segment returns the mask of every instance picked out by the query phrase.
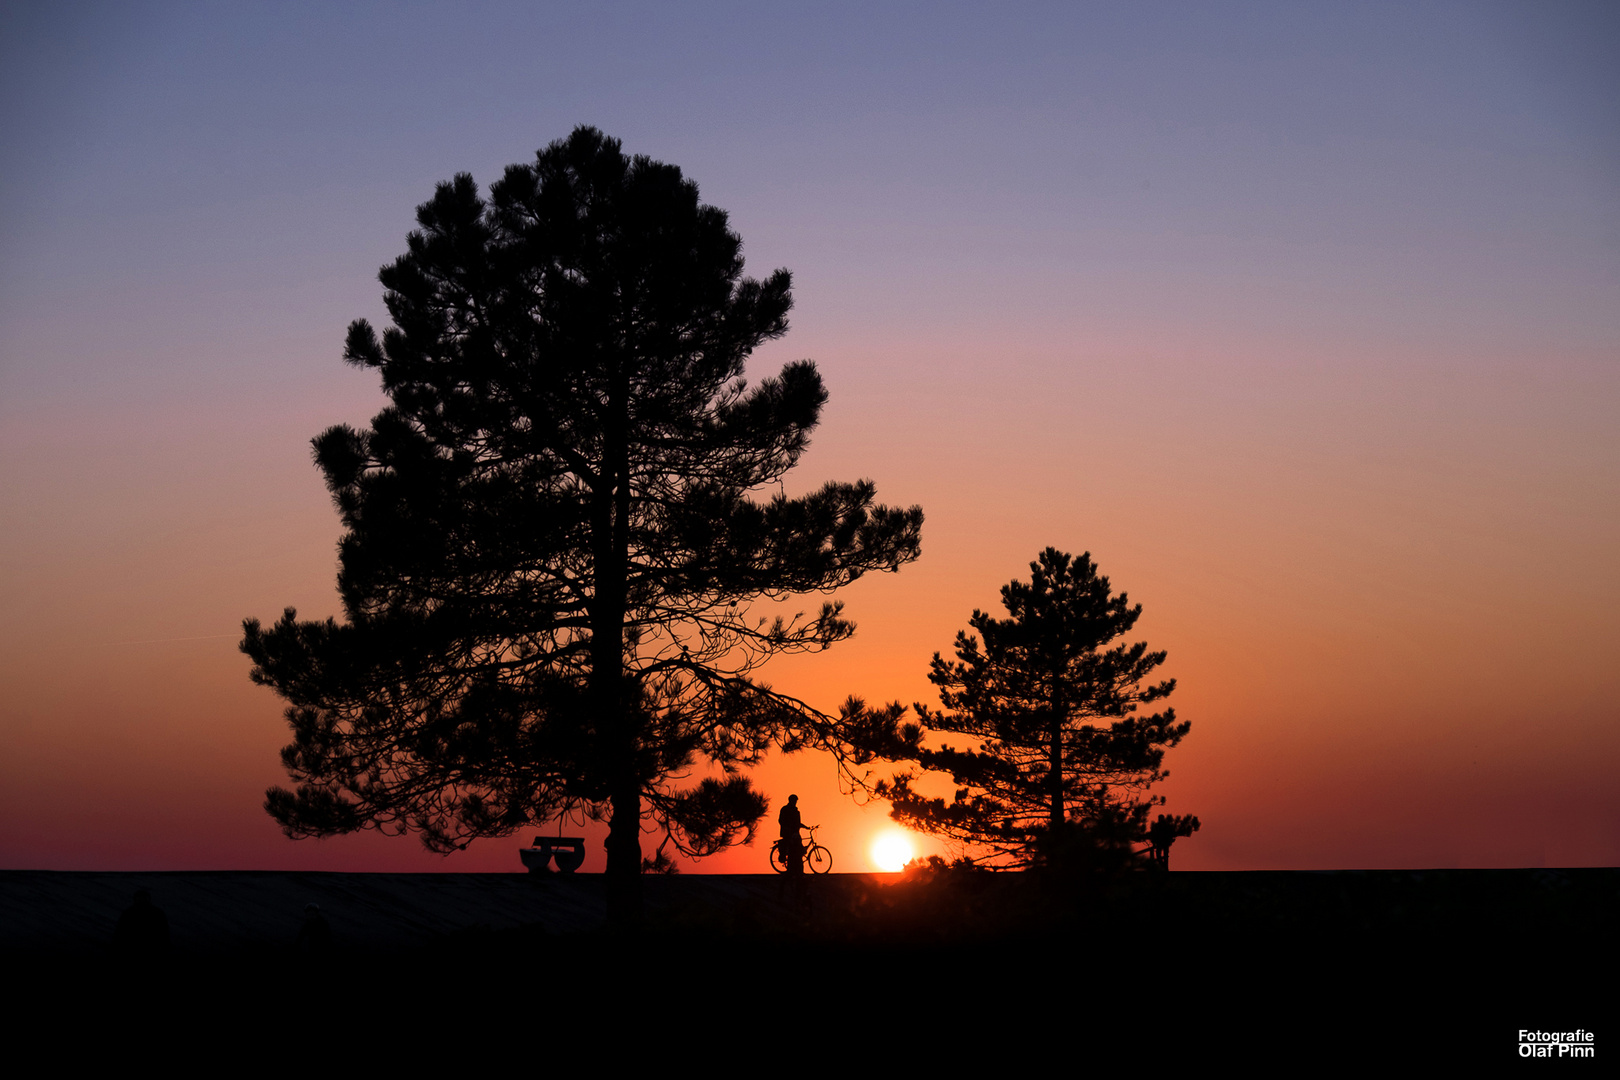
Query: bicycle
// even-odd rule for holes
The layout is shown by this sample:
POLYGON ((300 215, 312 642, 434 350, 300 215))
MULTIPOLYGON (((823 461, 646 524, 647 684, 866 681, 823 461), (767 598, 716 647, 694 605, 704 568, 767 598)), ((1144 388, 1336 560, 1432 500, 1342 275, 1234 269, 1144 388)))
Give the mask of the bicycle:
MULTIPOLYGON (((815 842, 815 831, 819 826, 805 827, 810 834, 802 853, 803 860, 813 874, 824 874, 830 871, 832 863, 832 857, 828 849, 815 842)), ((770 852, 770 864, 776 873, 788 873, 790 866, 789 859, 783 850, 783 841, 780 839, 773 843, 770 852)))

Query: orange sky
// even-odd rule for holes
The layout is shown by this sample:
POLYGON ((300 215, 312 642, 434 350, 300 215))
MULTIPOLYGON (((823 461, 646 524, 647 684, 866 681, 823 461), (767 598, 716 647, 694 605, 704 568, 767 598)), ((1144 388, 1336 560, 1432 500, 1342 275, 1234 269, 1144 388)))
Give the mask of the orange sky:
MULTIPOLYGON (((1101 14, 867 25, 855 9, 801 25, 723 25, 749 69, 732 73, 763 96, 741 105, 732 82, 672 67, 664 44, 683 27, 608 28, 586 19, 534 29, 516 7, 482 29, 448 28, 419 12, 393 26, 394 46, 488 78, 402 88, 379 61, 346 66, 364 20, 299 8, 273 30, 220 11, 201 29, 161 7, 98 24, 12 16, 5 97, 46 106, 3 115, 0 325, 0 867, 516 870, 512 838, 443 860, 405 839, 287 842, 260 808, 286 729, 235 647, 242 618, 334 614, 336 518, 309 458, 308 439, 334 422, 365 423, 381 402, 372 376, 337 361, 348 319, 384 320, 374 268, 393 259, 431 183, 468 168, 482 181, 583 121, 688 171, 744 238, 751 272, 795 270, 794 330, 755 357, 758 374, 805 355, 819 362, 832 400, 794 484, 872 477, 882 501, 925 508, 922 560, 843 592, 858 635, 825 655, 773 663, 766 680, 829 710, 847 695, 934 703, 926 663, 1046 545, 1086 552, 1144 611, 1137 635, 1163 650, 1191 736, 1169 756, 1168 809, 1205 822, 1174 854, 1183 868, 1590 865, 1620 862, 1620 571, 1620 168, 1611 18, 1579 5, 1545 22, 1468 5, 1435 15, 1375 5, 1263 26, 1200 15, 1178 28, 1101 14), (500 42, 530 28, 557 46, 614 40, 612 65, 538 65, 500 42)), ((773 809, 793 790, 843 870, 861 870, 884 813, 846 799, 827 760, 806 754, 759 770, 773 809)), ((769 836, 701 867, 760 871, 769 836)))

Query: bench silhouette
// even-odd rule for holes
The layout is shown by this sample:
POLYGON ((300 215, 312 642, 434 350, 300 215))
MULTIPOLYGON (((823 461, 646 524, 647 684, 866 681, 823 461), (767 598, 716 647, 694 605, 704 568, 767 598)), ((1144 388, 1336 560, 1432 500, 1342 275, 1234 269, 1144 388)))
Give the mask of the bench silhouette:
POLYGON ((520 859, 531 873, 543 874, 550 872, 548 866, 554 859, 557 871, 571 874, 582 865, 585 857, 584 838, 554 837, 535 837, 532 847, 519 849, 520 859))

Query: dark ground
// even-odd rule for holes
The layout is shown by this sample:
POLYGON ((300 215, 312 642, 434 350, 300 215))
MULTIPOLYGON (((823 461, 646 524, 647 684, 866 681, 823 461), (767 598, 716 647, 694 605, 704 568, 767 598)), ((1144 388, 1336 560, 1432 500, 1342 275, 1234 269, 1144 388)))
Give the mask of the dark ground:
POLYGON ((1064 1072, 1225 1062, 1269 1072, 1343 1061, 1594 1070, 1596 1062, 1519 1060, 1517 1029, 1594 1030, 1603 1059, 1620 1053, 1613 981, 1620 952, 1620 869, 1125 874, 1054 882, 1029 874, 946 874, 905 882, 892 875, 832 875, 794 883, 779 876, 647 876, 645 925, 630 934, 605 929, 600 875, 370 874, 251 872, 105 873, 0 872, 0 953, 11 985, 29 987, 28 1003, 7 1025, 125 1025, 130 1046, 174 1030, 208 1031, 211 1038, 406 1053, 461 1044, 483 1032, 497 1057, 546 1031, 594 1056, 702 1060, 704 1050, 755 1048, 774 1061, 816 1047, 871 1067, 895 1054, 1039 1065, 1060 1054, 1064 1072), (171 945, 162 956, 125 955, 112 947, 118 915, 143 886, 170 921, 171 945), (330 950, 295 948, 305 903, 319 903, 333 931, 330 950))

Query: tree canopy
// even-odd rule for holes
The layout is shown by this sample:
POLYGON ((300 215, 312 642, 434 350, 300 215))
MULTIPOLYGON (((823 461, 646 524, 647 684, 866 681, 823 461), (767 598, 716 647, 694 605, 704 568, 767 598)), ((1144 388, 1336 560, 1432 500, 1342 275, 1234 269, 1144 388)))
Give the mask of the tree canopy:
MULTIPOLYGON (((1119 865, 1132 859, 1132 844, 1146 839, 1149 808, 1164 802, 1148 789, 1168 774, 1161 768, 1165 751, 1179 743, 1191 726, 1168 709, 1143 716, 1137 710, 1171 695, 1175 681, 1145 682, 1167 657, 1141 643, 1122 643, 1142 613, 1123 593, 1116 595, 1086 553, 1078 558, 1048 547, 1031 566, 1031 580, 1011 582, 1000 591, 1006 620, 974 610, 968 631, 957 633, 953 660, 934 654, 929 678, 940 690, 941 712, 916 704, 917 723, 900 723, 901 707, 865 714, 873 756, 909 761, 918 767, 876 784, 877 793, 891 801, 893 818, 913 828, 990 851, 990 860, 1011 864, 1119 865), (923 794, 919 772, 948 775, 956 789, 951 799, 923 794)), ((1194 818, 1172 818, 1175 835, 1186 835, 1198 826, 1194 818)))
POLYGON ((282 756, 296 789, 271 788, 265 806, 291 836, 317 836, 369 828, 416 832, 437 851, 575 811, 610 819, 608 873, 637 874, 644 814, 684 853, 700 856, 751 836, 767 806, 740 772, 773 744, 792 748, 826 738, 828 719, 751 677, 772 654, 823 650, 854 632, 836 600, 797 617, 758 613, 759 603, 836 589, 870 571, 895 570, 918 556, 922 510, 877 506, 871 482, 830 483, 803 498, 755 494, 775 486, 804 453, 827 396, 814 363, 801 360, 752 385, 743 376, 750 352, 787 331, 792 279, 781 269, 761 281, 744 277, 740 239, 675 166, 622 154, 620 143, 584 126, 507 171, 483 198, 470 175, 457 175, 420 208, 405 253, 379 273, 393 327, 349 326, 344 360, 379 372, 390 402, 365 431, 338 425, 314 439, 315 458, 343 519, 338 581, 345 619, 301 622, 291 608, 270 628, 248 618, 242 648, 253 660, 252 678, 286 698, 293 740, 282 756))

